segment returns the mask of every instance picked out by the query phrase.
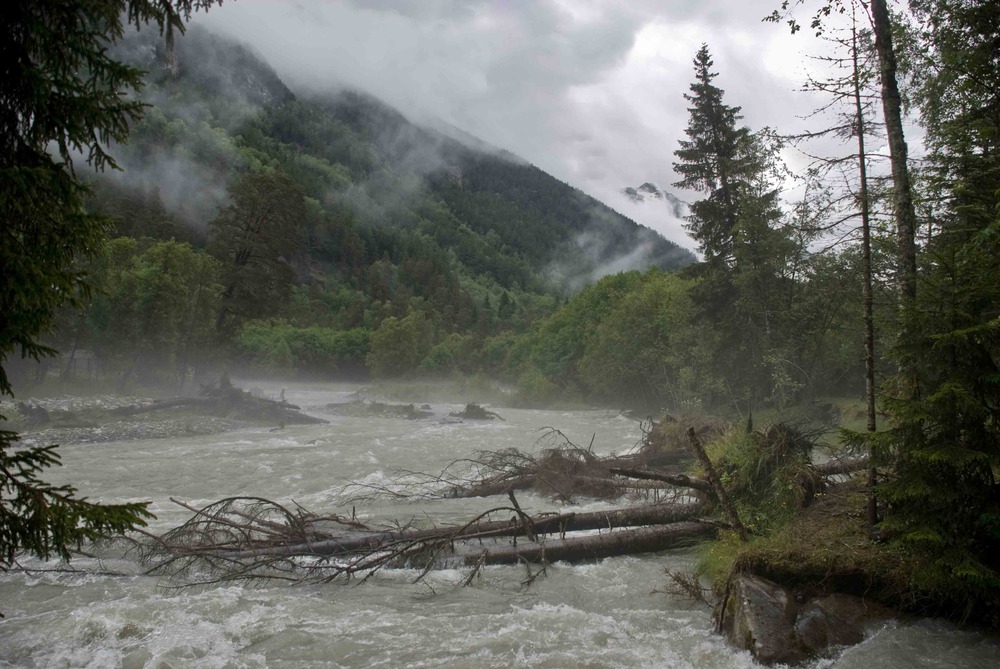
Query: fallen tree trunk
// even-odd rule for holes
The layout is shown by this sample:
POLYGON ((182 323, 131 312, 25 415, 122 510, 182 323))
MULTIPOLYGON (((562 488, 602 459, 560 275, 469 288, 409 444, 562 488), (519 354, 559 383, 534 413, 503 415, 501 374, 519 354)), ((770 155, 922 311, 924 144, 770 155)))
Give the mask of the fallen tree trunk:
POLYGON ((682 474, 671 474, 647 470, 641 470, 618 468, 611 468, 609 473, 630 478, 658 481, 681 487, 685 487, 715 496, 715 492, 711 484, 707 481, 682 474))
POLYGON ((860 471, 868 467, 869 458, 865 457, 859 458, 853 458, 833 460, 820 464, 814 466, 815 471, 822 476, 832 476, 860 471))
POLYGON ((633 477, 637 480, 617 480, 612 478, 582 477, 575 477, 575 481, 591 485, 609 485, 628 490, 641 490, 646 491, 651 490, 658 491, 662 490, 671 491, 676 491, 678 486, 669 482, 663 481, 657 479, 643 480, 638 480, 641 477, 633 477))
POLYGON ((511 491, 526 490, 534 487, 537 478, 532 475, 527 475, 498 481, 490 481, 478 483, 466 488, 458 486, 452 488, 448 497, 457 498, 471 498, 504 495, 511 491))
POLYGON ((719 502, 733 527, 737 532, 743 542, 749 541, 747 532, 739 517, 736 508, 732 503, 723 485, 694 428, 689 428, 688 433, 690 448, 705 471, 706 476, 719 502))
POLYGON ((502 546, 462 556, 462 561, 465 566, 512 564, 524 562, 536 563, 561 561, 574 562, 593 560, 609 557, 660 551, 687 545, 700 538, 714 535, 718 528, 710 523, 692 522, 682 522, 659 526, 639 528, 586 536, 502 546))
POLYGON ((266 556, 321 556, 326 557, 381 550, 402 544, 435 539, 453 541, 572 532, 577 531, 672 524, 695 517, 704 509, 704 505, 697 503, 651 505, 595 512, 542 515, 532 517, 525 522, 516 517, 500 521, 475 521, 465 525, 368 533, 354 533, 319 541, 301 542, 235 551, 213 551, 218 557, 230 560, 238 560, 266 556))

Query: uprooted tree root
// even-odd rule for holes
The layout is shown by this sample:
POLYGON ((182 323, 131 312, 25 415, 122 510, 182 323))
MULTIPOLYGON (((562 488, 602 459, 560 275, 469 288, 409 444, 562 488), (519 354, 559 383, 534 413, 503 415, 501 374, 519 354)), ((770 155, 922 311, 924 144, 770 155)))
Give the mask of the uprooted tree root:
MULTIPOLYGON (((648 430, 643 424, 644 440, 631 453, 600 456, 593 452, 593 441, 585 448, 574 443, 559 430, 551 427, 540 428, 541 435, 535 444, 543 447, 536 455, 514 448, 476 453, 473 457, 456 460, 437 475, 408 471, 399 472, 391 482, 379 485, 356 483, 348 485, 347 493, 351 502, 366 503, 385 498, 412 499, 467 498, 502 495, 512 491, 531 491, 564 503, 572 503, 579 497, 608 500, 618 499, 627 495, 657 502, 677 499, 681 478, 669 479, 672 470, 648 470, 650 476, 632 475, 642 470, 647 471, 652 450, 644 445, 648 430)), ((697 489, 696 484, 685 488, 697 489)), ((681 491, 681 496, 691 494, 681 491)))

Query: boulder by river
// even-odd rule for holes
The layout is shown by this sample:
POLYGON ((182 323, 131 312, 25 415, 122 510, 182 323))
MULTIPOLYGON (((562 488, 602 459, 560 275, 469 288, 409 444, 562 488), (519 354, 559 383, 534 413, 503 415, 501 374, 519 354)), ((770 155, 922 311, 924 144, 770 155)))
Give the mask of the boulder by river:
POLYGON ((892 612, 880 605, 852 595, 834 593, 812 596, 790 590, 755 575, 741 574, 733 577, 726 596, 721 604, 720 629, 735 647, 748 650, 763 664, 797 664, 814 657, 827 655, 834 648, 857 644, 863 640, 867 626, 892 618, 892 612))

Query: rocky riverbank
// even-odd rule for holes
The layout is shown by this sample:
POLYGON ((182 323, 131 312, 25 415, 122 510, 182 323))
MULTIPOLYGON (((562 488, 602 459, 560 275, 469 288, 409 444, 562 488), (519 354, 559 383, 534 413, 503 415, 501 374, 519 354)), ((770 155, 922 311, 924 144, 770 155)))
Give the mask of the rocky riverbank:
POLYGON ((9 428, 19 432, 23 445, 70 444, 209 435, 253 426, 274 427, 295 424, 322 423, 326 421, 302 413, 298 407, 284 402, 258 397, 230 386, 223 391, 200 397, 177 397, 162 399, 107 394, 84 397, 62 396, 29 399, 15 402, 7 401, 0 405, 0 413, 7 417, 9 428))
POLYGON ((727 534, 710 548, 712 577, 717 587, 716 619, 719 629, 733 645, 750 651, 761 664, 798 664, 817 657, 829 656, 841 648, 861 642, 872 629, 894 617, 930 613, 919 606, 922 596, 908 579, 914 568, 913 559, 888 544, 872 541, 867 530, 864 513, 866 500, 862 481, 850 480, 828 487, 809 507, 802 509, 798 516, 766 537, 756 537, 745 543, 727 534))

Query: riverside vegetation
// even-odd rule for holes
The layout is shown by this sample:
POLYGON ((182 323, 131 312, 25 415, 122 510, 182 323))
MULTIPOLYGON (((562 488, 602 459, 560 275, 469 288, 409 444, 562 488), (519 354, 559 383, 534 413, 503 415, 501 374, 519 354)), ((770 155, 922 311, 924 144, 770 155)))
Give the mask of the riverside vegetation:
MULTIPOLYGON (((832 135, 845 138, 845 156, 831 156, 802 175, 806 196, 791 206, 780 200, 782 138, 777 130, 742 127, 739 107, 726 103, 707 45, 695 55, 686 138, 675 152, 676 187, 691 192, 689 230, 703 257, 701 261, 515 157, 417 126, 361 93, 299 98, 246 49, 195 31, 164 44, 154 30, 123 38, 120 9, 129 21, 182 30, 184 14, 211 2, 168 2, 178 13, 156 14, 148 2, 109 2, 98 19, 114 43, 106 53, 85 29, 59 47, 36 40, 47 18, 16 2, 25 31, 10 48, 51 50, 55 62, 100 50, 95 82, 110 94, 83 110, 85 131, 60 143, 62 164, 46 152, 52 133, 5 126, 3 217, 13 241, 3 245, 3 271, 21 271, 3 286, 2 390, 8 394, 50 374, 130 384, 157 382, 182 387, 227 365, 287 376, 389 379, 474 377, 502 381, 526 404, 568 400, 631 406, 658 417, 698 411, 740 414, 740 425, 707 445, 723 532, 707 552, 705 571, 724 585, 733 573, 752 572, 799 585, 835 582, 907 609, 997 628, 1000 623, 1000 451, 998 335, 1000 72, 993 54, 1000 23, 993 3, 912 0, 907 17, 889 16, 879 0, 845 32, 825 29, 837 48, 832 83, 811 83, 831 93, 832 135), (866 477, 824 491, 801 441, 753 428, 772 415, 831 413, 830 397, 857 396, 867 394, 864 426, 842 431, 840 442, 867 465, 866 477), (917 169, 908 162, 900 117, 900 87, 925 134, 926 155, 917 169), (99 140, 113 137, 122 171, 78 178, 68 168, 72 149, 88 148, 95 167, 114 166, 99 140), (891 168, 879 170, 863 139, 889 142, 891 168), (635 268, 612 273, 627 256, 635 268)), ((101 507, 74 500, 72 488, 48 488, 36 476, 59 460, 52 448, 15 449, 16 434, 3 432, 3 452, 3 565, 20 549, 68 557, 72 544, 141 525, 145 506, 101 507), (37 491, 58 502, 47 519, 30 515, 37 491)), ((812 27, 823 30, 831 13, 850 14, 851 3, 834 2, 816 14, 812 27)), ((19 102, 31 105, 32 73, 18 71, 19 102)), ((799 26, 785 6, 771 18, 799 26)))

